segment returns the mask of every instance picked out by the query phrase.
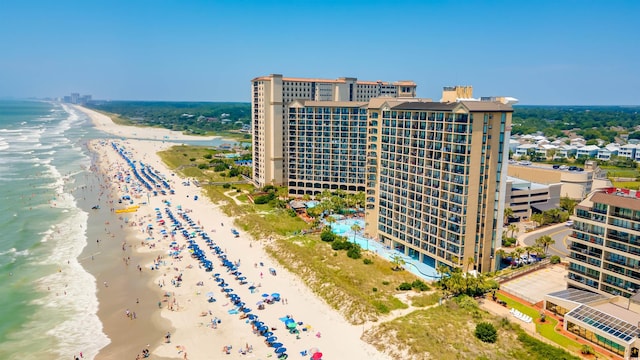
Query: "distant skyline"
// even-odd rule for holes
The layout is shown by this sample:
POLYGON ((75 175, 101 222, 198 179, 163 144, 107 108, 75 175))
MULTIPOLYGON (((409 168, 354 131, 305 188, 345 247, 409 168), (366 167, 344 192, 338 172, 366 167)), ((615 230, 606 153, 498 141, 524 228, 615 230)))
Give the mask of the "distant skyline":
POLYGON ((167 1, 163 0, 111 1, 8 1, 0 2, 0 98, 59 97, 74 92, 93 95, 94 99, 119 100, 200 101, 250 101, 250 79, 277 72, 286 76, 327 78, 354 77, 364 80, 414 80, 418 85, 418 96, 439 100, 443 86, 473 85, 475 96, 514 96, 524 105, 640 105, 640 29, 636 18, 640 12, 640 1, 382 1, 378 0, 332 1, 167 1))

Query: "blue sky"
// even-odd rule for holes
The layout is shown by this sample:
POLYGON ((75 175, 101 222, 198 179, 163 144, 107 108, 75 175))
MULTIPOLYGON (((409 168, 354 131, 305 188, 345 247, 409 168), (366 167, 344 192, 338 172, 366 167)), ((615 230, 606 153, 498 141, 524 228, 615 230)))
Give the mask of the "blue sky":
POLYGON ((250 79, 276 72, 287 76, 333 78, 348 76, 366 80, 413 80, 418 83, 418 96, 439 99, 443 85, 474 85, 474 96, 504 95, 519 98, 521 104, 640 105, 640 22, 640 1, 377 1, 268 1, 110 0, 59 1, 8 0, 0 2, 0 97, 59 96, 73 92, 93 94, 94 98, 118 100, 250 101, 250 79))

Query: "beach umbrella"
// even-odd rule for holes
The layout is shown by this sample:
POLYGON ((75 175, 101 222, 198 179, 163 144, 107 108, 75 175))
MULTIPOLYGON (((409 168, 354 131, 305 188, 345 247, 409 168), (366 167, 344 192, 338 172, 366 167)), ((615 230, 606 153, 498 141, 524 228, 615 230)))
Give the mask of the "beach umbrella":
POLYGON ((312 360, 321 360, 323 354, 320 352, 315 352, 311 357, 312 360))
POLYGON ((214 293, 213 292, 209 292, 205 295, 208 297, 213 297, 214 295, 214 293))
POLYGON ((269 331, 270 332, 267 332, 263 335, 268 338, 269 337, 273 336, 274 335, 273 332, 269 331))
POLYGON ((277 337, 275 336, 270 336, 272 337, 268 337, 266 340, 271 343, 275 342, 277 339, 277 337))
POLYGON ((247 313, 251 311, 252 310, 248 308, 244 308, 242 311, 245 313, 247 313))
POLYGON ((296 327, 296 323, 293 321, 286 323, 286 327, 290 329, 294 329, 296 327))
POLYGON ((257 305, 261 305, 265 303, 261 300, 262 301, 259 301, 255 304, 257 305))
POLYGON ((242 276, 238 277, 238 280, 246 280, 246 277, 242 276))
POLYGON ((270 329, 266 326, 263 325, 259 327, 258 330, 260 331, 264 331, 270 329))
POLYGON ((251 320, 257 319, 257 315, 251 314, 247 316, 249 317, 248 318, 251 320))
POLYGON ((269 297, 269 294, 265 294, 267 293, 263 294, 262 293, 262 297, 266 297, 264 298, 269 297))
POLYGON ((280 347, 276 349, 275 352, 275 353, 280 354, 284 353, 286 350, 286 348, 282 347, 280 347))
POLYGON ((279 348, 283 346, 283 344, 278 342, 275 342, 270 345, 275 348, 279 348))
POLYGON ((234 290, 233 289, 227 288, 222 291, 226 292, 230 292, 234 290))

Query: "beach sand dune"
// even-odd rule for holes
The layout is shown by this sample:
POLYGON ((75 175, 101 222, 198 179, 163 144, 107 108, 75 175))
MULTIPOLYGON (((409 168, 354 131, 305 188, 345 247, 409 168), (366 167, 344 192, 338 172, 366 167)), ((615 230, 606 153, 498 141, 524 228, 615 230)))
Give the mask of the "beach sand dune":
MULTIPOLYGON (((267 255, 263 248, 269 239, 254 239, 242 231, 237 238, 232 233, 233 221, 199 192, 200 188, 185 185, 177 175, 172 175, 155 153, 171 145, 160 141, 134 140, 130 133, 139 130, 107 123, 102 114, 78 107, 90 115, 97 127, 106 128, 126 139, 115 141, 128 151, 131 158, 149 165, 168 179, 176 195, 141 197, 133 200, 141 206, 124 225, 121 214, 112 214, 112 224, 123 225, 126 230, 125 250, 131 258, 128 269, 118 272, 106 272, 103 268, 97 276, 98 284, 102 284, 103 278, 112 275, 110 282, 127 284, 140 272, 147 276, 145 286, 135 285, 141 295, 131 296, 131 286, 118 285, 119 296, 111 287, 99 291, 100 315, 105 327, 105 331, 113 342, 96 357, 102 359, 123 358, 117 349, 124 348, 133 353, 126 355, 133 359, 138 351, 148 345, 154 359, 184 358, 193 359, 241 358, 276 359, 278 355, 265 342, 265 337, 255 333, 248 319, 241 319, 239 314, 230 314, 235 306, 218 285, 215 274, 226 283, 264 324, 269 327, 292 359, 308 359, 316 348, 324 354, 324 359, 390 359, 360 339, 365 328, 352 325, 309 290, 296 275, 281 267, 267 255), (245 278, 243 284, 222 265, 218 257, 199 235, 194 239, 215 267, 208 273, 196 259, 192 258, 186 248, 187 240, 179 233, 173 238, 164 236, 159 232, 164 228, 156 220, 156 208, 160 210, 166 223, 164 229, 170 232, 165 211, 167 200, 174 215, 178 215, 178 206, 192 219, 194 225, 205 231, 227 256, 228 260, 239 264, 238 269, 245 278), (145 299, 134 320, 125 315, 127 308, 121 308, 134 297, 145 299), (278 293, 281 299, 259 311, 257 303, 274 293, 278 293), (287 316, 295 320, 298 333, 290 333, 284 321, 287 316), (174 240, 181 249, 180 256, 169 257, 170 244, 174 240), (144 330, 131 326, 141 319, 139 314, 144 314, 143 323, 150 328, 144 330), (212 293, 215 302, 208 302, 208 293, 212 293), (245 354, 241 353, 248 345, 252 352, 245 354), (215 327, 211 321, 216 319, 220 321, 215 327), (230 346, 229 355, 222 351, 230 346), (253 293, 248 287, 252 285, 256 287, 253 293), (272 275, 269 269, 274 269, 277 275, 272 275), (149 232, 148 224, 154 227, 149 232), (166 334, 170 333, 169 343, 166 334), (154 318, 159 313, 161 318, 154 318)), ((101 169, 107 178, 114 179, 115 174, 129 167, 106 140, 101 143, 96 141, 91 145, 101 157, 101 169)), ((114 182, 111 186, 115 196, 123 196, 123 186, 114 182)), ((152 129, 159 132, 153 135, 163 139, 162 129, 152 129)), ((116 266, 121 267, 124 260, 115 258, 116 266)), ((185 225, 191 233, 197 229, 185 225)), ((109 246, 122 246, 116 241, 109 246)))

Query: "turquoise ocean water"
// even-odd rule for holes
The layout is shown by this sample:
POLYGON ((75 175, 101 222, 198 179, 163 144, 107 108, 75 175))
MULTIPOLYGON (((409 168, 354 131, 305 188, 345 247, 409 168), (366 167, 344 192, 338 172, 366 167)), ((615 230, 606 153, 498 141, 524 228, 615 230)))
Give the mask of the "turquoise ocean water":
POLYGON ((83 144, 89 139, 108 136, 93 129, 86 115, 64 104, 30 101, 0 101, 0 349, 0 359, 51 359, 68 358, 82 351, 86 358, 93 358, 109 341, 96 314, 98 307, 95 278, 85 270, 77 259, 87 242, 86 236, 89 213, 81 209, 73 195, 73 189, 83 186, 89 175, 90 155, 83 144))

